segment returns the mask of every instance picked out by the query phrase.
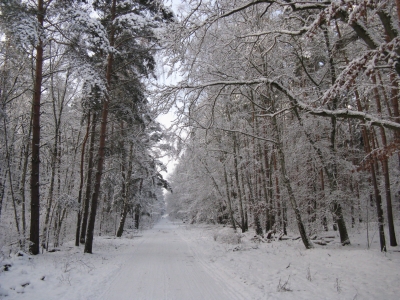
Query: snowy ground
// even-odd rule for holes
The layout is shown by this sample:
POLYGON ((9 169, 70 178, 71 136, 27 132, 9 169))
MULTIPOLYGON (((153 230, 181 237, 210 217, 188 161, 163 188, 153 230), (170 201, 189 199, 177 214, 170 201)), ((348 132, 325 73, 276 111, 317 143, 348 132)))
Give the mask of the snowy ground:
POLYGON ((128 235, 124 238, 102 237, 95 238, 94 255, 85 255, 82 248, 74 247, 72 242, 62 247, 58 252, 48 253, 34 257, 14 255, 0 262, 2 266, 7 265, 8 271, 0 271, 0 298, 9 299, 164 299, 182 300, 187 299, 394 299, 399 299, 400 291, 400 253, 398 248, 392 248, 386 253, 380 253, 375 242, 372 249, 367 250, 364 242, 365 234, 351 235, 353 246, 343 248, 339 245, 336 238, 326 246, 317 246, 311 250, 305 250, 300 240, 276 241, 269 243, 251 241, 252 236, 251 232, 245 235, 232 233, 232 229, 207 225, 192 226, 163 219, 153 229, 128 235))

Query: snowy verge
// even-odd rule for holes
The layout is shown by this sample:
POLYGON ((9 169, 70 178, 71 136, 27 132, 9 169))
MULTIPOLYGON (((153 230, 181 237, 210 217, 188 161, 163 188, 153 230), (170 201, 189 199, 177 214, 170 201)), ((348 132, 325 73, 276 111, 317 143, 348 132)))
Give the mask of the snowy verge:
POLYGON ((306 250, 299 239, 288 239, 283 241, 261 242, 254 238, 254 232, 243 233, 235 233, 232 228, 225 228, 212 225, 189 225, 182 227, 179 231, 180 236, 189 244, 199 258, 203 260, 208 271, 226 277, 230 277, 232 281, 239 281, 247 285, 246 292, 251 294, 253 299, 393 299, 397 299, 400 292, 400 287, 398 283, 400 279, 400 253, 397 247, 392 248, 386 253, 381 253, 377 246, 369 250, 360 242, 364 234, 355 234, 351 236, 354 246, 341 247, 336 231, 325 234, 331 242, 325 246, 315 245, 314 249, 306 250))
MULTIPOLYGON (((181 258, 170 258, 171 261, 181 261, 193 256, 193 261, 199 262, 205 271, 217 280, 225 282, 234 298, 243 299, 364 299, 397 299, 400 292, 400 256, 399 247, 390 248, 387 253, 380 253, 378 244, 373 241, 371 249, 366 249, 364 232, 351 235, 352 246, 341 247, 336 231, 316 237, 315 241, 325 241, 327 245, 323 246, 316 244, 314 249, 306 250, 301 241, 295 237, 284 240, 268 242, 264 239, 255 239, 253 230, 244 234, 235 232, 231 228, 211 225, 189 225, 174 223, 169 223, 156 232, 167 233, 171 231, 185 241, 192 254, 181 258)), ((144 231, 143 236, 129 235, 123 238, 105 237, 96 237, 94 243, 95 254, 83 254, 83 247, 75 247, 72 242, 66 244, 57 251, 32 257, 20 252, 1 260, 0 285, 0 299, 99 299, 113 284, 122 267, 143 242, 150 241, 152 236, 148 231, 144 231)), ((173 243, 179 239, 168 239, 173 243)))
POLYGON ((83 254, 83 246, 75 247, 72 241, 55 250, 55 252, 49 252, 35 256, 31 256, 21 252, 0 258, 1 271, 0 276, 0 299, 40 299, 44 300, 51 299, 97 299, 109 285, 123 263, 124 254, 131 253, 136 244, 140 242, 143 237, 130 235, 131 238, 95 237, 93 249, 95 254, 83 254))

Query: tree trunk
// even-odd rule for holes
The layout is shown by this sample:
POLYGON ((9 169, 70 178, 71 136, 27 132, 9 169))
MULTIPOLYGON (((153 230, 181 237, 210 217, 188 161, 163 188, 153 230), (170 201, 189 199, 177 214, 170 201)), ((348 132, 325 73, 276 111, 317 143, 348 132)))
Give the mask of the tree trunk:
POLYGON ((139 230, 140 214, 140 204, 136 204, 134 211, 134 225, 135 229, 139 230))
MULTIPOLYGON (((370 169, 371 173, 371 178, 373 186, 375 198, 376 207, 377 211, 378 222, 378 226, 380 241, 380 245, 381 251, 386 251, 386 243, 384 231, 383 221, 384 221, 382 208, 381 197, 376 178, 375 167, 375 159, 370 159, 369 164, 370 169)), ((362 134, 364 142, 364 148, 367 155, 371 153, 371 149, 370 138, 367 130, 364 125, 362 128, 362 134)), ((355 93, 357 106, 358 110, 362 111, 361 101, 357 90, 355 93)))
POLYGON ((243 198, 244 212, 245 219, 244 222, 246 225, 247 231, 248 229, 248 213, 249 215, 248 208, 249 204, 248 195, 246 194, 245 181, 245 173, 243 164, 242 164, 239 170, 240 170, 240 179, 242 195, 243 198))
POLYGON ((28 169, 28 165, 30 152, 30 141, 32 130, 32 114, 30 114, 29 130, 28 131, 27 142, 24 148, 24 159, 22 172, 21 177, 19 192, 21 199, 22 203, 21 201, 22 208, 21 206, 22 216, 22 228, 24 239, 26 238, 26 195, 25 191, 26 183, 26 177, 28 169))
POLYGON ((276 146, 279 158, 280 168, 282 180, 287 190, 292 208, 294 211, 300 235, 302 239, 303 243, 307 249, 313 248, 313 244, 310 241, 306 233, 302 220, 300 211, 298 207, 296 199, 288 176, 286 173, 285 158, 283 150, 283 146, 281 140, 275 116, 272 119, 272 124, 276 133, 276 146))
MULTIPOLYGON (((17 233, 20 238, 20 232, 19 220, 15 195, 14 190, 13 178, 11 170, 11 159, 10 148, 8 144, 8 134, 7 127, 6 118, 3 118, 4 133, 5 139, 6 159, 8 172, 9 186, 10 191, 12 200, 14 214, 14 218, 16 225, 17 233)), ((19 239, 20 247, 22 244, 20 239, 19 239)))
POLYGON ((91 127, 89 150, 88 167, 87 180, 86 184, 85 197, 83 205, 84 211, 83 209, 83 214, 81 226, 80 231, 81 229, 80 236, 80 243, 83 244, 85 243, 87 224, 89 213, 90 200, 91 196, 92 186, 92 178, 94 163, 93 164, 94 153, 94 149, 96 130, 97 118, 97 114, 93 112, 91 127))
MULTIPOLYGON (((107 124, 109 105, 109 95, 107 95, 103 102, 102 115, 99 146, 98 153, 98 159, 97 170, 95 178, 95 187, 91 203, 91 211, 90 213, 84 251, 86 253, 92 253, 93 239, 94 230, 98 199, 99 197, 101 180, 102 176, 104 163, 105 153, 104 154, 105 147, 107 124)), ((108 87, 109 92, 110 90, 112 69, 113 65, 113 52, 108 54, 106 77, 108 87)), ((116 12, 116 0, 113 0, 111 10, 111 23, 114 21, 116 12)), ((110 46, 114 48, 114 40, 115 28, 111 25, 110 40, 110 46)))
POLYGON ((55 231, 54 236, 55 234, 54 243, 54 247, 59 247, 60 243, 60 235, 63 222, 66 216, 67 209, 65 208, 64 208, 58 213, 58 217, 56 221, 55 231))
MULTIPOLYGON (((35 255, 39 254, 39 243, 40 236, 39 229, 40 207, 40 179, 39 175, 40 169, 40 114, 41 96, 42 80, 43 76, 42 72, 43 66, 43 42, 39 36, 39 41, 36 47, 36 58, 34 92, 32 104, 33 121, 32 124, 32 152, 31 175, 30 185, 31 193, 31 208, 30 231, 30 243, 29 250, 31 254, 35 255)), ((37 18, 40 27, 43 27, 45 11, 44 9, 43 0, 38 0, 38 9, 37 18)))
POLYGON ((82 198, 82 193, 84 181, 84 173, 83 175, 84 167, 84 162, 85 150, 88 137, 90 129, 90 112, 88 113, 87 122, 87 128, 83 143, 82 144, 81 156, 80 167, 80 181, 78 197, 78 202, 79 208, 77 214, 77 225, 76 229, 75 246, 79 246, 79 242, 81 222, 82 210, 81 206, 82 198))
POLYGON ((236 232, 236 226, 235 221, 233 215, 231 200, 229 190, 228 178, 225 164, 223 167, 224 171, 224 176, 226 191, 227 199, 227 203, 229 212, 229 216, 231 221, 232 226, 236 232))
MULTIPOLYGON (((389 229, 389 237, 391 246, 397 246, 396 236, 395 232, 393 216, 392 202, 390 184, 389 170, 388 157, 384 154, 381 161, 384 178, 386 197, 387 220, 389 229)), ((377 84, 375 75, 373 75, 371 79, 375 86, 373 89, 377 107, 378 114, 382 114, 381 103, 379 93, 376 84, 377 84)), ((380 132, 381 136, 382 144, 386 152, 387 140, 385 130, 383 127, 380 127, 380 132)))
MULTIPOLYGON (((133 149, 133 144, 131 141, 129 157, 129 161, 127 163, 126 160, 126 155, 123 155, 121 169, 123 180, 123 207, 121 213, 121 217, 120 221, 116 235, 117 237, 121 237, 123 232, 126 218, 129 211, 129 207, 130 187, 130 180, 132 172, 133 149), (128 163, 128 168, 126 176, 125 174, 125 164, 128 163)), ((122 141, 121 146, 124 147, 123 143, 122 141)), ((121 126, 123 132, 123 127, 121 124, 121 126)), ((125 150, 121 151, 125 152, 125 150)))
POLYGON ((7 170, 3 174, 3 170, 0 169, 0 175, 3 175, 0 178, 0 217, 1 219, 2 206, 5 193, 5 187, 7 174, 7 170))
MULTIPOLYGON (((253 221, 255 229, 257 235, 263 236, 263 230, 261 225, 259 208, 256 202, 256 197, 254 196, 257 184, 252 182, 252 175, 249 169, 250 160, 251 160, 249 151, 246 151, 246 158, 244 159, 248 161, 246 168, 243 163, 241 167, 242 181, 243 185, 242 186, 242 190, 245 191, 245 185, 248 189, 248 196, 247 196, 250 213, 253 217, 253 221)), ((249 149, 250 143, 248 138, 245 138, 244 148, 249 149)), ((252 157, 256 156, 254 152, 252 157)), ((257 181, 257 178, 254 179, 257 181)), ((255 171, 253 174, 255 175, 255 171)), ((254 137, 253 140, 254 143, 254 137)))
POLYGON ((252 189, 251 178, 250 174, 248 172, 247 177, 247 183, 249 191, 249 196, 252 209, 253 216, 256 234, 262 236, 263 236, 263 231, 260 220, 259 214, 259 209, 255 202, 256 202, 252 189))
MULTIPOLYGON (((371 177, 373 185, 376 206, 378 219, 378 225, 381 251, 386 252, 386 242, 384 230, 384 221, 382 205, 382 201, 380 193, 378 186, 376 175, 375 164, 375 160, 377 159, 372 159, 370 163, 371 177)), ((369 139, 367 131, 366 133, 366 140, 365 144, 368 144, 368 153, 371 153, 371 149, 369 143, 369 139)))
MULTIPOLYGON (((280 195, 279 179, 277 173, 275 176, 276 200, 277 206, 277 214, 279 222, 280 228, 284 234, 285 235, 287 235, 287 211, 285 203, 282 202, 280 195)), ((276 158, 274 154, 274 159, 275 171, 277 171, 276 164, 276 158)))
MULTIPOLYGON (((334 195, 338 188, 337 181, 337 174, 336 151, 336 125, 337 121, 336 117, 331 117, 331 130, 330 143, 331 153, 333 158, 333 162, 328 167, 329 172, 327 173, 330 184, 330 194, 334 195)), ((342 208, 337 199, 331 199, 331 206, 333 210, 334 217, 337 223, 341 240, 342 245, 350 245, 350 241, 347 230, 345 222, 343 215, 342 208)), ((323 27, 323 31, 329 59, 329 66, 332 86, 336 81, 336 75, 332 51, 329 38, 328 30, 325 24, 323 27)), ((333 110, 337 110, 337 99, 335 96, 329 108, 333 110)))
MULTIPOLYGON (((315 141, 313 140, 311 136, 304 128, 302 119, 298 112, 296 108, 294 108, 294 113, 300 125, 303 129, 304 134, 305 134, 307 139, 310 143, 317 154, 319 158, 323 165, 324 170, 328 178, 330 186, 330 195, 334 195, 338 188, 337 183, 337 169, 336 162, 331 163, 328 167, 325 163, 325 159, 320 149, 316 145, 315 141)), ((331 210, 333 214, 334 219, 337 224, 339 228, 339 232, 342 245, 349 245, 350 241, 345 223, 341 206, 336 199, 331 199, 331 210)), ((331 142, 330 146, 332 155, 335 159, 336 152, 335 149, 336 119, 332 120, 333 124, 332 124, 330 140, 331 142)), ((323 222, 327 223, 326 220, 323 222)))
MULTIPOLYGON (((92 253, 93 240, 95 221, 97 211, 97 207, 100 190, 101 179, 103 170, 104 160, 104 154, 106 135, 107 124, 108 108, 109 100, 105 99, 103 104, 102 119, 101 123, 100 136, 99 147, 97 157, 98 155, 97 171, 95 177, 95 182, 94 191, 92 195, 91 202, 91 207, 87 228, 84 253, 92 253)), ((108 60, 112 62, 112 58, 108 60)), ((112 54, 108 55, 112 57, 112 54)))
POLYGON ((52 149, 51 167, 51 171, 50 184, 49 188, 47 204, 46 209, 45 221, 43 229, 42 247, 47 249, 46 245, 47 245, 46 237, 48 236, 47 233, 49 226, 50 213, 53 202, 53 196, 55 180, 56 170, 56 163, 58 155, 58 144, 59 138, 58 140, 59 130, 57 124, 55 131, 56 129, 53 151, 52 149))
POLYGON ((235 133, 233 133, 233 138, 234 146, 233 144, 234 150, 234 163, 235 177, 235 181, 237 188, 238 192, 239 208, 241 219, 241 225, 242 232, 246 232, 248 230, 248 226, 245 221, 244 211, 243 206, 243 202, 242 193, 239 181, 238 157, 238 147, 237 138, 235 133))

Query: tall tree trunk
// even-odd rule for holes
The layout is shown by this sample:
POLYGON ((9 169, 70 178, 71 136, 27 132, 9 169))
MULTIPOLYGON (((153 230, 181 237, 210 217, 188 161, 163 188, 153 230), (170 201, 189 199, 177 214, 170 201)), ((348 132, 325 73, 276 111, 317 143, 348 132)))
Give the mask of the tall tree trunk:
MULTIPOLYGON (((141 209, 142 207, 139 201, 138 203, 136 203, 134 211, 134 225, 135 229, 139 230, 140 226, 140 219, 141 209)), ((143 179, 140 180, 138 195, 140 196, 142 193, 143 183, 143 179)))
MULTIPOLYGON (((384 230, 384 217, 382 206, 382 201, 377 181, 376 174, 375 164, 376 162, 376 158, 372 159, 371 158, 370 167, 371 173, 371 177, 373 185, 374 193, 378 219, 378 225, 381 251, 387 252, 386 251, 386 242, 384 230)), ((367 144, 368 150, 367 148, 368 153, 371 153, 370 142, 370 137, 368 136, 368 132, 366 132, 365 137, 366 135, 365 144, 367 144)))
POLYGON ((245 219, 244 222, 246 225, 247 231, 248 229, 248 213, 249 215, 248 208, 249 204, 248 195, 246 194, 245 181, 245 173, 243 164, 241 164, 240 171, 240 179, 242 195, 243 198, 244 212, 245 219))
MULTIPOLYGON (((353 196, 353 199, 351 201, 351 227, 354 228, 355 226, 355 200, 353 196)), ((349 187, 352 195, 354 195, 354 186, 351 178, 349 178, 349 187)))
MULTIPOLYGON (((328 229, 327 212, 325 202, 323 205, 323 209, 322 224, 324 228, 325 232, 326 231, 330 230, 328 229)), ((321 194, 322 198, 325 198, 325 188, 324 173, 324 169, 323 167, 320 171, 321 187, 321 194)))
POLYGON ((237 140, 236 133, 233 133, 233 138, 234 146, 233 144, 234 152, 234 167, 235 181, 238 192, 239 208, 241 219, 241 225, 242 232, 246 232, 248 230, 248 226, 245 221, 244 211, 243 206, 243 200, 242 193, 239 181, 239 177, 238 158, 238 144, 237 140))
MULTIPOLYGON (((384 154, 381 160, 384 178, 386 198, 387 219, 389 230, 389 237, 391 246, 397 246, 396 236, 395 231, 394 225, 392 204, 390 184, 389 170, 388 157, 384 154)), ((382 113, 381 104, 379 93, 376 84, 377 84, 375 75, 373 75, 372 80, 375 85, 373 89, 374 95, 376 102, 378 115, 382 113)), ((383 127, 380 127, 380 132, 381 136, 382 144, 384 148, 384 151, 386 151, 387 144, 387 140, 385 130, 383 127)))
MULTIPOLYGON (((331 124, 330 147, 332 157, 332 161, 329 165, 327 169, 329 169, 329 173, 327 173, 329 179, 331 192, 330 190, 330 195, 335 195, 335 193, 338 189, 337 179, 338 171, 337 173, 336 150, 336 127, 337 121, 336 117, 331 117, 331 124)), ((331 206, 333 210, 334 217, 336 220, 339 231, 340 236, 342 245, 349 245, 350 241, 347 230, 341 206, 337 199, 331 199, 331 206)), ((325 24, 323 27, 323 31, 328 54, 329 60, 329 64, 332 86, 336 81, 336 75, 332 51, 329 38, 328 30, 325 24)), ((329 108, 333 110, 337 110, 337 103, 338 99, 334 97, 331 104, 329 108)))
MULTIPOLYGON (((287 210, 285 201, 282 202, 282 197, 281 199, 280 194, 279 179, 278 174, 275 174, 275 182, 276 194, 275 192, 276 197, 277 209, 277 213, 278 219, 280 223, 280 228, 283 232, 284 235, 287 235, 287 210)), ((276 155, 277 154, 273 153, 273 162, 274 170, 276 173, 278 169, 277 166, 277 162, 276 155)))
MULTIPOLYGON (((59 147, 57 151, 57 158, 56 160, 57 166, 56 165, 57 170, 57 199, 58 199, 55 205, 56 209, 56 214, 54 230, 53 234, 54 238, 54 247, 58 247, 59 245, 59 233, 61 229, 62 220, 63 204, 61 196, 61 147, 59 146, 59 147)), ((60 145, 61 145, 61 134, 58 134, 58 145, 60 145)), ((46 247, 48 250, 48 243, 47 241, 47 247, 46 247)))
POLYGON ((134 214, 134 228, 138 230, 139 228, 140 222, 139 224, 140 220, 140 209, 141 207, 139 203, 135 205, 134 214))
MULTIPOLYGON (((255 195, 256 188, 257 184, 252 182, 252 174, 249 169, 249 163, 248 163, 246 168, 242 163, 241 169, 243 186, 242 190, 245 191, 245 185, 247 185, 248 193, 248 206, 250 211, 250 215, 252 215, 256 233, 258 235, 263 236, 263 229, 261 225, 260 216, 260 212, 255 195)), ((249 149, 250 143, 248 138, 244 138, 245 142, 244 148, 249 149)), ((245 157, 248 162, 251 160, 249 151, 246 151, 247 156, 245 157)), ((256 181, 258 178, 253 179, 256 181)), ((252 158, 255 154, 254 152, 252 158)), ((253 175, 255 175, 254 171, 253 175)), ((253 140, 254 143, 254 137, 253 140)))
POLYGON ((19 219, 17 209, 17 205, 14 190, 14 186, 12 173, 11 166, 11 160, 10 147, 8 144, 8 132, 7 127, 6 118, 3 118, 4 133, 5 139, 6 159, 8 172, 9 188, 10 190, 13 207, 14 214, 14 218, 16 225, 17 233, 19 237, 19 242, 21 247, 22 245, 20 238, 20 230, 19 219))
MULTIPOLYGON (((6 145, 5 150, 6 148, 6 161, 9 161, 8 156, 9 151, 7 143, 7 134, 6 130, 7 120, 7 110, 6 112, 7 95, 6 91, 8 88, 9 78, 8 74, 9 74, 8 70, 9 66, 8 67, 9 58, 10 42, 10 38, 5 35, 6 42, 6 46, 4 56, 4 60, 2 74, 0 78, 1 82, 0 93, 1 107, 0 109, 2 113, 3 122, 4 130, 4 136, 5 140, 4 141, 6 145)), ((8 164, 2 169, 3 164, 0 164, 0 216, 1 218, 2 206, 5 193, 5 189, 7 178, 10 168, 8 164)))
POLYGON ((64 208, 59 212, 56 222, 57 222, 54 235, 55 235, 54 243, 54 247, 59 247, 60 243, 60 235, 62 227, 63 222, 66 216, 67 210, 68 209, 64 208))
POLYGON ((235 221, 233 215, 231 200, 230 196, 228 178, 225 164, 223 167, 224 171, 224 177, 226 190, 227 202, 229 212, 229 216, 231 221, 232 226, 236 232, 236 226, 235 221))
POLYGON ((2 209, 3 201, 5 193, 5 187, 7 174, 7 170, 4 172, 1 168, 0 171, 0 175, 3 175, 0 178, 0 217, 1 219, 1 215, 2 209))
POLYGON ((26 183, 26 179, 28 168, 29 159, 30 151, 30 141, 32 130, 32 112, 30 115, 30 119, 28 133, 27 140, 26 144, 24 148, 24 160, 22 170, 20 185, 19 192, 21 198, 21 202, 22 208, 21 206, 22 220, 22 228, 24 239, 26 238, 26 195, 25 191, 26 183))
MULTIPOLYGON (((93 239, 94 230, 98 199, 99 197, 101 180, 103 171, 104 161, 104 153, 106 137, 109 103, 110 99, 108 94, 103 102, 102 115, 99 146, 98 153, 98 159, 97 170, 95 178, 95 187, 91 203, 91 210, 90 214, 89 219, 84 252, 87 253, 92 253, 93 239)), ((108 87, 108 91, 110 91, 111 82, 111 78, 113 63, 113 54, 112 52, 108 54, 106 77, 108 87)), ((112 23, 114 21, 116 12, 116 0, 112 0, 111 17, 110 22, 112 23)), ((115 30, 114 26, 111 26, 110 39, 110 46, 113 47, 115 42, 114 39, 115 30)))
POLYGON ((80 167, 80 181, 78 197, 78 202, 79 208, 77 214, 77 224, 76 229, 75 246, 79 246, 80 229, 81 225, 82 210, 81 205, 84 180, 84 164, 85 150, 88 137, 90 129, 90 112, 88 113, 87 122, 87 128, 83 143, 82 144, 81 156, 80 167))
MULTIPOLYGON (((120 221, 116 235, 117 237, 121 237, 123 232, 126 218, 129 211, 130 184, 130 180, 132 172, 133 149, 133 144, 131 141, 129 153, 129 159, 127 163, 126 160, 126 155, 123 155, 121 169, 123 180, 123 207, 121 213, 121 217, 120 221), (128 163, 128 169, 129 170, 125 171, 125 164, 128 163)), ((122 132, 123 130, 123 126, 121 126, 122 128, 122 132)), ((122 142, 122 147, 124 146, 122 142)))
MULTIPOLYGON (((386 251, 386 241, 384 231, 384 226, 383 221, 384 223, 382 204, 381 197, 377 182, 375 170, 375 159, 369 159, 369 165, 371 174, 371 178, 373 186, 378 220, 378 226, 380 241, 380 245, 381 251, 386 251)), ((367 130, 364 125, 362 128, 362 136, 363 136, 365 152, 367 153, 367 155, 371 154, 371 149, 370 138, 367 130)), ((358 91, 355 91, 356 101, 358 110, 362 112, 362 107, 360 97, 358 91)))
POLYGON ((48 235, 47 232, 49 227, 49 223, 51 208, 53 204, 53 200, 54 196, 53 197, 56 172, 56 165, 58 154, 58 144, 59 138, 58 140, 59 130, 57 124, 56 125, 56 129, 54 144, 52 152, 51 165, 51 172, 50 183, 47 202, 45 220, 43 229, 42 242, 42 247, 47 249, 46 244, 47 246, 47 240, 46 240, 48 235))
POLYGON ((253 193, 253 186, 251 182, 251 177, 249 173, 247 173, 247 183, 249 191, 249 197, 251 205, 254 222, 256 234, 262 236, 263 236, 263 230, 261 224, 260 218, 259 216, 260 214, 258 205, 256 204, 256 200, 253 193))
POLYGON ((273 157, 271 154, 271 163, 269 160, 268 154, 266 145, 264 148, 264 152, 261 151, 261 144, 260 147, 260 157, 264 157, 264 162, 260 162, 260 167, 263 180, 264 178, 263 189, 266 206, 267 207, 265 217, 266 215, 266 232, 270 230, 274 229, 275 221, 274 209, 273 204, 273 181, 272 183, 273 172, 272 161, 273 157), (265 169, 263 168, 265 163, 265 169))
MULTIPOLYGON (((246 232, 248 230, 247 225, 245 222, 245 219, 243 206, 242 195, 240 186, 239 181, 238 160, 238 143, 236 133, 232 132, 231 135, 233 142, 233 149, 234 157, 233 155, 234 168, 234 172, 235 182, 237 190, 238 202, 238 207, 241 220, 241 226, 238 226, 241 228, 242 232, 246 232)), ((229 123, 231 123, 231 117, 229 108, 227 106, 226 110, 227 116, 229 123)), ((232 187, 232 191, 233 198, 236 198, 235 194, 237 194, 233 191, 236 190, 232 187)), ((231 185, 233 185, 233 180, 231 180, 231 185)))
POLYGON ((282 180, 287 190, 289 198, 292 208, 294 211, 300 235, 302 239, 303 243, 307 249, 313 248, 313 244, 310 241, 306 233, 302 220, 300 210, 298 207, 297 203, 291 184, 289 177, 286 173, 285 158, 283 150, 283 147, 275 116, 272 119, 272 123, 274 130, 276 134, 276 147, 278 154, 281 174, 282 180))
MULTIPOLYGON (((40 179, 39 175, 40 169, 40 116, 41 96, 42 80, 43 76, 42 72, 43 68, 43 42, 39 36, 39 41, 36 47, 35 79, 34 88, 34 92, 32 104, 33 121, 32 124, 32 152, 31 175, 30 185, 31 193, 31 208, 30 231, 30 243, 29 250, 31 254, 36 255, 40 252, 39 246, 40 234, 39 228, 40 210, 40 179)), ((43 0, 38 0, 37 5, 38 10, 37 17, 40 28, 43 28, 44 18, 45 13, 43 0)))
MULTIPOLYGON (((337 169, 336 162, 330 163, 329 166, 325 164, 325 160, 324 156, 321 151, 316 145, 310 134, 304 129, 303 121, 297 109, 295 107, 293 110, 300 125, 303 129, 304 134, 305 134, 307 139, 314 149, 323 165, 324 170, 328 178, 330 189, 330 195, 334 195, 338 188, 337 183, 337 169)), ((331 199, 331 203, 330 207, 333 214, 335 220, 339 228, 339 232, 342 245, 349 245, 350 243, 341 205, 339 204, 337 199, 331 199)), ((331 141, 330 146, 332 155, 335 160, 335 146, 336 124, 334 127, 332 124, 330 140, 331 141)))
POLYGON ((94 149, 96 130, 97 118, 97 114, 93 113, 91 126, 90 141, 89 147, 88 170, 87 176, 86 183, 85 197, 83 205, 83 213, 81 226, 80 239, 80 243, 83 244, 85 243, 87 224, 89 213, 90 200, 91 196, 92 186, 92 178, 94 163, 93 164, 94 156, 94 149))

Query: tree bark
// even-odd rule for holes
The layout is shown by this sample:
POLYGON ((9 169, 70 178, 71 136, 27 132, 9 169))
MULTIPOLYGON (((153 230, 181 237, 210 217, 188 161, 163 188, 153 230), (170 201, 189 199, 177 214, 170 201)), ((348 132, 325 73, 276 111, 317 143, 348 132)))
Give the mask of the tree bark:
MULTIPOLYGON (((91 211, 90 213, 84 251, 86 253, 92 253, 93 240, 95 221, 97 209, 97 205, 100 191, 100 187, 103 170, 105 154, 105 147, 107 124, 108 115, 109 107, 109 103, 110 99, 108 94, 103 101, 102 116, 98 154, 97 172, 95 178, 95 187, 91 203, 91 211)), ((108 92, 110 92, 111 82, 111 77, 114 57, 112 52, 108 54, 106 77, 108 88, 108 92)), ((112 23, 114 21, 116 13, 116 0, 112 0, 111 17, 110 22, 112 23)), ((110 46, 114 48, 114 38, 115 30, 114 26, 111 26, 110 39, 110 46)))
MULTIPOLYGON (((129 207, 130 187, 130 182, 132 171, 133 149, 133 144, 131 141, 129 157, 129 161, 127 163, 125 155, 123 155, 121 169, 123 180, 123 207, 121 213, 121 217, 120 221, 116 235, 117 237, 121 237, 123 233, 126 218, 129 211, 129 207), (125 171, 125 166, 126 162, 128 165, 128 169, 129 170, 125 171), (126 174, 124 173, 127 172, 126 174)), ((121 126, 123 132, 123 127, 121 124, 121 126)), ((123 141, 121 146, 123 147, 123 141)), ((124 151, 126 150, 121 150, 124 151)))
MULTIPOLYGON (((327 173, 329 180, 331 189, 330 194, 334 194, 338 190, 337 177, 336 147, 336 128, 337 120, 335 116, 331 116, 331 125, 330 148, 331 152, 333 161, 327 169, 329 169, 329 173, 327 173)), ((350 245, 350 241, 347 230, 341 206, 337 199, 331 199, 332 203, 333 213, 335 217, 339 231, 340 236, 342 245, 350 245)), ((328 53, 329 61, 329 65, 331 76, 331 82, 333 86, 336 81, 336 75, 333 57, 327 27, 323 26, 324 37, 328 53)), ((335 110, 337 109, 337 98, 335 97, 332 102, 330 109, 335 110)))
MULTIPOLYGON (((4 133, 5 139, 6 157, 8 173, 9 184, 14 214, 14 218, 16 225, 17 233, 19 237, 20 235, 20 229, 19 220, 15 195, 14 190, 13 178, 11 170, 11 162, 10 164, 11 159, 10 148, 8 144, 8 134, 7 127, 6 118, 3 118, 4 133)), ((20 246, 22 245, 20 238, 19 240, 20 246)))
MULTIPOLYGON (((36 47, 35 77, 34 88, 34 92, 32 104, 33 121, 32 124, 32 146, 31 175, 30 185, 31 193, 31 208, 30 231, 30 243, 29 250, 31 254, 35 255, 39 254, 39 245, 40 235, 39 230, 40 208, 40 178, 39 174, 40 170, 40 117, 41 95, 43 73, 43 42, 39 36, 39 41, 36 47)), ((40 28, 43 28, 44 18, 45 13, 43 0, 38 0, 37 5, 38 9, 37 18, 40 28)))
POLYGON ((89 213, 90 200, 91 196, 92 186, 92 178, 94 163, 93 164, 94 156, 94 148, 96 132, 97 118, 97 114, 93 112, 91 128, 89 147, 88 170, 86 184, 85 197, 83 205, 83 213, 81 226, 80 231, 81 229, 80 236, 80 243, 83 244, 85 243, 87 224, 89 213))
POLYGON ((90 112, 88 113, 87 122, 87 128, 83 143, 82 144, 81 156, 80 167, 80 181, 78 197, 78 202, 79 208, 77 214, 77 223, 75 241, 75 246, 79 246, 79 242, 82 212, 81 204, 82 200, 82 196, 84 180, 84 176, 83 172, 84 170, 84 162, 85 150, 88 137, 90 129, 90 112))
POLYGON ((3 202, 5 191, 5 186, 7 174, 7 169, 6 172, 2 172, 4 171, 0 169, 0 175, 3 175, 0 178, 0 217, 1 219, 1 215, 3 202))
POLYGON ((295 214, 296 220, 298 226, 299 232, 306 249, 310 249, 313 248, 313 244, 310 241, 306 233, 302 220, 300 211, 298 207, 296 199, 288 176, 286 173, 285 158, 283 150, 283 146, 281 140, 275 116, 272 119, 272 124, 276 133, 276 146, 279 158, 280 168, 282 180, 287 190, 289 197, 290 202, 295 214))
MULTIPOLYGON (((397 246, 396 236, 395 231, 393 216, 392 201, 390 183, 389 169, 388 158, 385 154, 381 161, 384 178, 386 198, 387 219, 389 230, 389 238, 391 246, 397 246)), ((376 101, 377 109, 378 114, 382 114, 381 104, 380 97, 376 83, 376 78, 374 74, 371 79, 375 87, 373 88, 374 96, 376 101)), ((387 148, 387 140, 385 130, 383 127, 380 127, 380 131, 383 148, 387 148)))
POLYGON ((134 211, 134 225, 135 229, 139 230, 137 229, 139 229, 140 222, 139 224, 140 220, 140 207, 141 207, 139 203, 137 204, 136 205, 134 211))
POLYGON ((241 225, 242 232, 246 232, 248 230, 248 226, 245 221, 244 211, 243 206, 243 200, 242 193, 239 181, 238 157, 238 145, 237 140, 236 133, 233 133, 233 138, 234 146, 233 144, 234 152, 234 163, 235 177, 235 181, 237 188, 238 192, 239 208, 241 219, 241 225))
POLYGON ((54 146, 52 151, 51 166, 51 172, 50 183, 47 202, 45 220, 43 230, 42 247, 47 249, 47 238, 48 234, 47 233, 49 226, 50 213, 53 202, 53 196, 55 180, 56 170, 56 163, 58 155, 58 144, 59 138, 58 140, 59 130, 58 126, 56 123, 54 146))
POLYGON ((259 209, 256 204, 256 200, 254 196, 252 188, 253 186, 251 182, 251 177, 249 173, 247 175, 247 183, 249 191, 249 197, 251 205, 253 216, 256 234, 262 236, 263 236, 263 230, 261 224, 259 214, 260 216, 259 209))
MULTIPOLYGON (((378 226, 380 241, 380 245, 381 251, 386 251, 386 242, 383 223, 384 221, 383 214, 381 197, 376 178, 375 167, 375 159, 370 159, 369 164, 371 174, 371 178, 373 186, 378 220, 378 226)), ((362 128, 362 134, 364 142, 364 148, 367 155, 371 153, 371 149, 370 138, 367 130, 364 125, 362 128)), ((358 91, 355 92, 357 107, 360 112, 362 108, 360 97, 358 91)))
POLYGON ((230 216, 232 226, 236 232, 236 226, 235 221, 233 215, 231 200, 229 190, 228 178, 225 164, 223 167, 224 171, 224 176, 226 191, 227 198, 227 202, 229 213, 229 218, 230 216))
POLYGON ((24 239, 26 238, 26 195, 25 191, 26 183, 26 178, 28 169, 28 165, 30 152, 30 142, 32 130, 32 114, 30 114, 30 118, 28 134, 27 139, 28 140, 24 148, 24 159, 22 172, 21 177, 19 192, 21 199, 21 205, 22 205, 21 209, 22 217, 21 215, 22 221, 22 228, 24 239))

